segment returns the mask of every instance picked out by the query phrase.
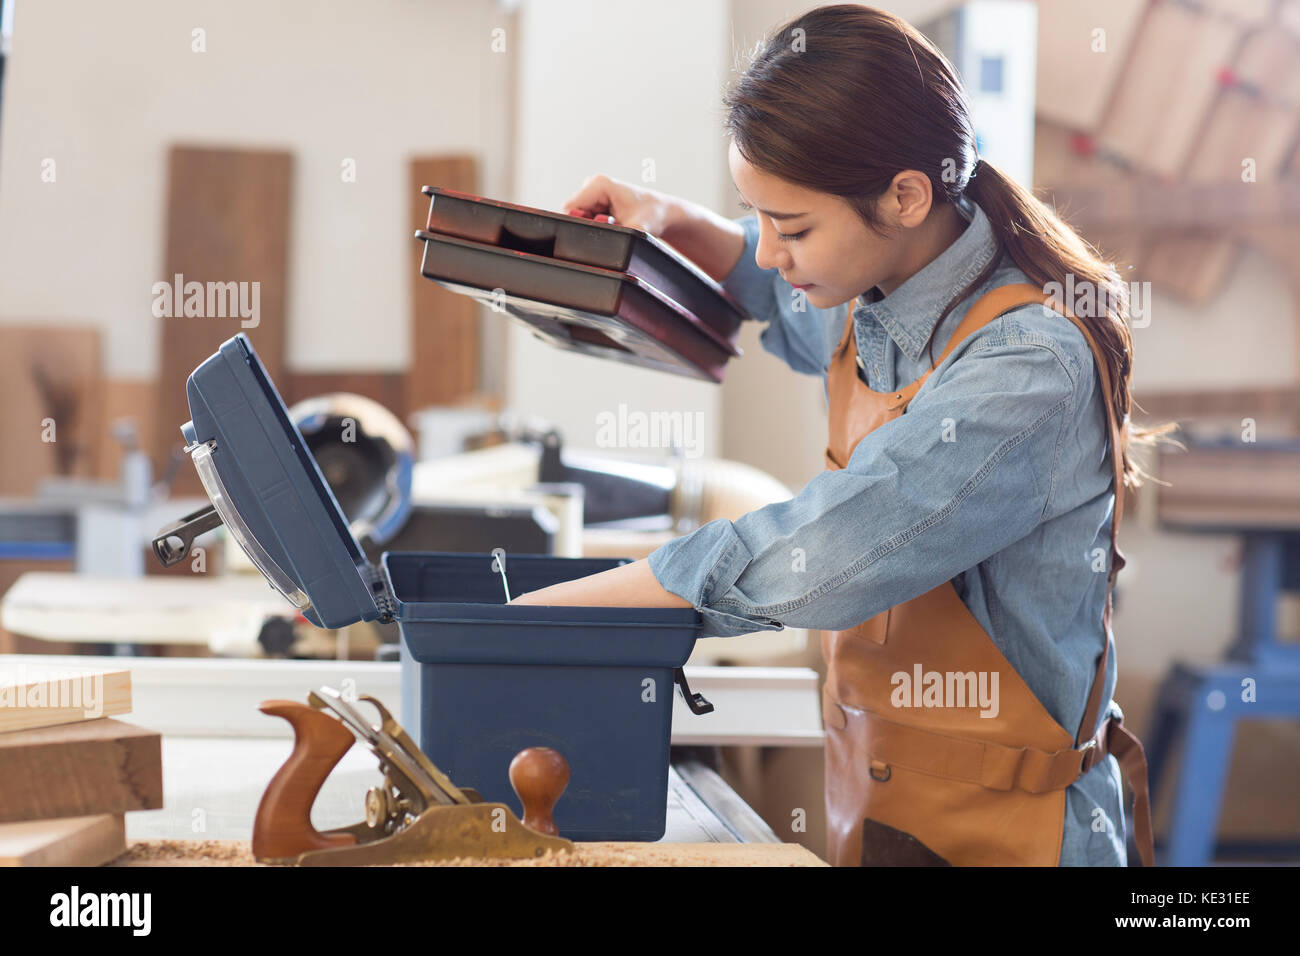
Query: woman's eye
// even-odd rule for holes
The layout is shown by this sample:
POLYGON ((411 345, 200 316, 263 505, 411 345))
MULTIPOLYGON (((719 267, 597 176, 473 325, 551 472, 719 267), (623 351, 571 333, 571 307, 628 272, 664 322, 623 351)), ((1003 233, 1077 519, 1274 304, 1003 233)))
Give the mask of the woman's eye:
MULTIPOLYGON (((777 234, 778 239, 783 242, 796 241, 804 237, 809 230, 805 229, 797 233, 791 234, 783 234, 779 232, 777 234)), ((750 211, 755 207, 743 200, 738 200, 740 206, 743 210, 750 211)))

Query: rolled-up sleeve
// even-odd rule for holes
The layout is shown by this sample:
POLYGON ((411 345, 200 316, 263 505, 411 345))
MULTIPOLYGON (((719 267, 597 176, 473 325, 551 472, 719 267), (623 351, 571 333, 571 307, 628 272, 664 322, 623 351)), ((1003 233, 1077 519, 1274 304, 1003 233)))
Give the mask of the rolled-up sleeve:
POLYGON ((737 264, 720 284, 754 319, 766 325, 759 337, 764 349, 782 360, 796 372, 818 375, 824 374, 827 357, 827 327, 838 329, 847 313, 844 308, 825 310, 810 305, 801 297, 795 298, 792 286, 783 279, 777 269, 759 269, 755 257, 758 241, 758 222, 752 214, 735 220, 745 231, 745 248, 737 264))
POLYGON ((1073 359, 1045 336, 1022 334, 956 350, 915 396, 905 414, 874 429, 858 443, 845 469, 819 473, 793 499, 764 506, 733 521, 715 520, 651 553, 649 566, 664 588, 692 602, 702 613, 707 635, 730 636, 783 626, 843 630, 925 592, 971 568, 1031 532, 1050 508, 1058 450, 1073 417, 1078 372, 1073 359))

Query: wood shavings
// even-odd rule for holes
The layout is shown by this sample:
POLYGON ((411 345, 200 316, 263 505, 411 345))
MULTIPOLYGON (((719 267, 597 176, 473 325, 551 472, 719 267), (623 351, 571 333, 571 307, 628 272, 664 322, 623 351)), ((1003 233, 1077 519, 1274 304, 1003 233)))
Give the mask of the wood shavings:
POLYGON ((226 840, 143 840, 130 842, 127 852, 108 865, 117 866, 189 865, 194 866, 263 866, 252 855, 250 844, 246 841, 226 840))
MULTIPOLYGON (((572 853, 547 852, 542 857, 523 859, 461 858, 403 863, 396 866, 472 867, 500 867, 513 866, 536 867, 564 866, 591 867, 769 866, 825 866, 824 862, 798 844, 589 843, 578 843, 572 853)), ((114 866, 263 866, 253 858, 249 842, 228 840, 145 840, 132 842, 127 852, 108 865, 114 866)))

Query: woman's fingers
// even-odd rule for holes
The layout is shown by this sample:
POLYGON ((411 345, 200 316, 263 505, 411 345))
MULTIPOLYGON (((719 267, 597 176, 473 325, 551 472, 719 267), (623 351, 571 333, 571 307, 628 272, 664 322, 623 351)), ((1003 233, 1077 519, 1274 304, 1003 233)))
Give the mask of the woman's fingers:
POLYGON ((580 189, 563 204, 562 208, 566 210, 579 209, 594 214, 602 214, 610 212, 613 204, 613 182, 606 176, 599 174, 588 177, 580 189))
POLYGON ((574 207, 576 208, 566 208, 565 212, 567 215, 589 219, 600 222, 611 223, 615 221, 613 215, 603 214, 597 214, 585 209, 574 207))
POLYGON ((588 177, 579 191, 569 198, 561 208, 568 214, 615 223, 632 228, 641 229, 658 236, 663 232, 668 212, 667 198, 651 190, 630 185, 601 174, 588 177))

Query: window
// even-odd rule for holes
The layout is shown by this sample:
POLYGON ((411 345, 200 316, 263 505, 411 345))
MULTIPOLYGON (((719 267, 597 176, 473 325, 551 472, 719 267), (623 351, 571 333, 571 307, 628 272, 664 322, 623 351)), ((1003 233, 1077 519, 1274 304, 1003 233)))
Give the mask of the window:
POLYGON ((1003 93, 1004 62, 1003 57, 999 56, 990 57, 981 56, 979 62, 979 86, 981 92, 992 93, 1003 93))

